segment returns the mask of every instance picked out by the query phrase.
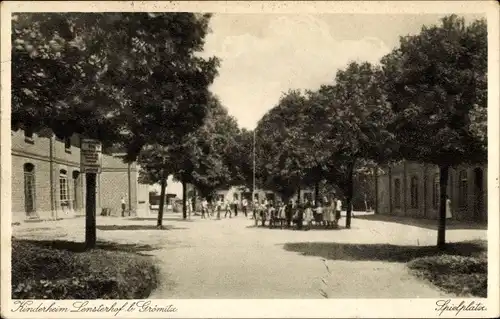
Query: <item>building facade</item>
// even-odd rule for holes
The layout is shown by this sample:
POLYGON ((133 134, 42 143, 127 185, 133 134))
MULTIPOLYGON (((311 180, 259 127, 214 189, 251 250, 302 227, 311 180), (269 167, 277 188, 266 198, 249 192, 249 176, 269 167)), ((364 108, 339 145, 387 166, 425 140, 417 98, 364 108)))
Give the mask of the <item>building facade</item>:
MULTIPOLYGON (((405 161, 399 164, 388 167, 381 167, 378 171, 376 187, 376 213, 398 216, 433 219, 437 219, 439 215, 439 201, 440 197, 439 182, 439 168, 434 165, 405 161)), ((450 168, 449 173, 447 191, 448 196, 451 201, 452 218, 456 220, 480 222, 487 222, 487 166, 460 166, 454 168, 450 168)))
MULTIPOLYGON (((12 206, 13 222, 17 222, 30 219, 54 219, 74 217, 85 214, 85 175, 81 170, 80 137, 76 134, 65 140, 58 139, 49 130, 36 133, 20 130, 12 132, 12 206)), ((147 187, 138 183, 138 168, 136 164, 125 164, 120 157, 116 155, 102 153, 102 171, 97 177, 96 195, 97 207, 97 215, 101 214, 102 208, 108 208, 112 214, 117 215, 121 214, 121 197, 125 198, 127 208, 134 214, 139 210, 147 206, 147 187)))

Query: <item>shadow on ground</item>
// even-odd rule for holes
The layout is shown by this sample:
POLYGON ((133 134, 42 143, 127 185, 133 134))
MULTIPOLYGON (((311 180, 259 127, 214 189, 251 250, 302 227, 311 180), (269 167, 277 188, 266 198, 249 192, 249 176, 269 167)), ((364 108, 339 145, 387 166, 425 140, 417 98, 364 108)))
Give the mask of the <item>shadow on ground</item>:
POLYGON ((107 231, 122 230, 156 230, 160 231, 165 230, 172 230, 189 229, 187 228, 181 227, 177 227, 170 225, 165 225, 161 227, 163 228, 159 228, 155 225, 99 225, 95 227, 99 230, 107 231))
MULTIPOLYGON (((374 221, 380 221, 394 223, 419 227, 428 229, 437 230, 437 220, 421 219, 398 216, 391 216, 385 215, 374 214, 370 215, 356 215, 355 219, 374 221)), ((451 230, 458 229, 468 229, 487 230, 487 225, 478 223, 458 221, 454 220, 447 220, 446 224, 446 228, 451 230)))
POLYGON ((360 261, 376 261, 399 262, 407 262, 416 258, 442 254, 466 256, 478 256, 487 252, 487 242, 476 240, 478 241, 471 241, 455 243, 449 243, 443 251, 439 251, 436 246, 403 246, 387 244, 360 244, 316 242, 292 243, 284 243, 283 248, 288 251, 297 252, 305 256, 316 256, 331 260, 360 261))
MULTIPOLYGON (((81 242, 70 241, 64 240, 35 240, 19 239, 15 239, 16 241, 21 242, 27 243, 35 245, 42 247, 61 250, 67 250, 73 252, 85 252, 85 243, 81 242)), ((162 247, 158 247, 149 245, 129 244, 121 244, 113 242, 103 241, 98 241, 96 247, 98 249, 113 251, 121 251, 139 253, 146 252, 156 250, 162 247)))

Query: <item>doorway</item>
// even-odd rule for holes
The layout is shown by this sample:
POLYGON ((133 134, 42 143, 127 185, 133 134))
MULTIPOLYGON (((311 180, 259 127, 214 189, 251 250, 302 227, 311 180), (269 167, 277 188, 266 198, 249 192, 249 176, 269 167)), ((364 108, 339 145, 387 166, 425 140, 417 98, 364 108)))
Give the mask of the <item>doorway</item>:
POLYGON ((80 172, 76 170, 72 172, 73 184, 73 209, 75 212, 79 212, 83 208, 81 204, 81 196, 82 192, 81 185, 81 176, 80 172))
POLYGON ((483 170, 480 168, 475 168, 474 171, 474 221, 485 221, 484 206, 484 177, 483 170))
POLYGON ((23 168, 24 170, 24 186, 25 204, 25 212, 28 217, 34 217, 36 214, 36 197, 35 170, 35 166, 30 163, 26 163, 23 168))

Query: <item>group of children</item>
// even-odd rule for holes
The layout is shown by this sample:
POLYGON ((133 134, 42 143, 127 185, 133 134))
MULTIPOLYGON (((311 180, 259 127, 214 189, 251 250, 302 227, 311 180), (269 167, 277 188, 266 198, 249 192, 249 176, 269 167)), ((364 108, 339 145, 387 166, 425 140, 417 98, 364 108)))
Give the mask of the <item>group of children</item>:
MULTIPOLYGON (((266 226, 266 222, 269 227, 275 227, 288 228, 295 227, 298 229, 310 229, 313 224, 327 228, 336 228, 341 217, 342 206, 342 202, 339 198, 325 199, 316 202, 307 200, 302 203, 298 203, 292 200, 287 203, 281 201, 274 203, 273 201, 263 200, 261 202, 255 201, 252 206, 252 218, 257 226, 260 222, 262 226, 266 226)), ((228 200, 224 201, 220 199, 210 204, 205 198, 201 203, 201 218, 204 219, 214 217, 221 218, 221 214, 224 213, 224 218, 232 218, 233 212, 235 217, 238 215, 238 208, 240 206, 246 218, 248 216, 248 202, 245 198, 240 203, 235 200, 231 202, 228 200)), ((189 214, 191 211, 191 200, 188 200, 189 214)))
POLYGON ((341 217, 342 203, 340 199, 336 198, 330 199, 325 198, 321 201, 316 202, 306 201, 298 204, 293 201, 287 203, 279 202, 276 205, 272 202, 263 201, 256 206, 254 212, 255 226, 260 221, 262 226, 265 226, 267 221, 269 227, 289 228, 294 226, 298 229, 302 229, 309 230, 313 224, 321 227, 328 228, 336 228, 341 217))
MULTIPOLYGON (((233 209, 235 218, 238 214, 238 208, 240 204, 236 199, 231 202, 229 200, 223 201, 220 199, 213 203, 209 203, 206 199, 203 199, 201 203, 201 218, 204 219, 208 217, 212 217, 216 214, 218 219, 221 217, 221 213, 224 212, 224 216, 226 219, 229 214, 229 218, 232 218, 233 209)), ((248 201, 244 198, 241 203, 241 207, 246 218, 248 215, 248 201)))

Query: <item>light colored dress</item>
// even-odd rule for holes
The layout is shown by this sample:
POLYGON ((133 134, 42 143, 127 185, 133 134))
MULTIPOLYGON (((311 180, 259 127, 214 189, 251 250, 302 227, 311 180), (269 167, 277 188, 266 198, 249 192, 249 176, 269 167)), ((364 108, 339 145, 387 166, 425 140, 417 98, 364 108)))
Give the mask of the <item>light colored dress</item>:
POLYGON ((283 205, 281 211, 280 217, 284 219, 286 219, 286 213, 287 205, 283 205))
POLYGON ((333 221, 333 212, 334 208, 332 204, 328 205, 327 204, 324 208, 323 216, 323 220, 328 222, 333 221))
POLYGON ((451 207, 451 201, 452 200, 448 199, 446 201, 446 218, 448 219, 452 218, 451 207))
POLYGON ((319 221, 324 221, 324 210, 322 206, 318 206, 316 209, 317 219, 319 221))
POLYGON ((267 210, 262 204, 257 204, 257 218, 258 220, 262 220, 266 218, 265 217, 267 210))
POLYGON ((313 212, 311 208, 309 207, 307 207, 304 212, 304 222, 307 223, 311 222, 313 218, 313 212))

